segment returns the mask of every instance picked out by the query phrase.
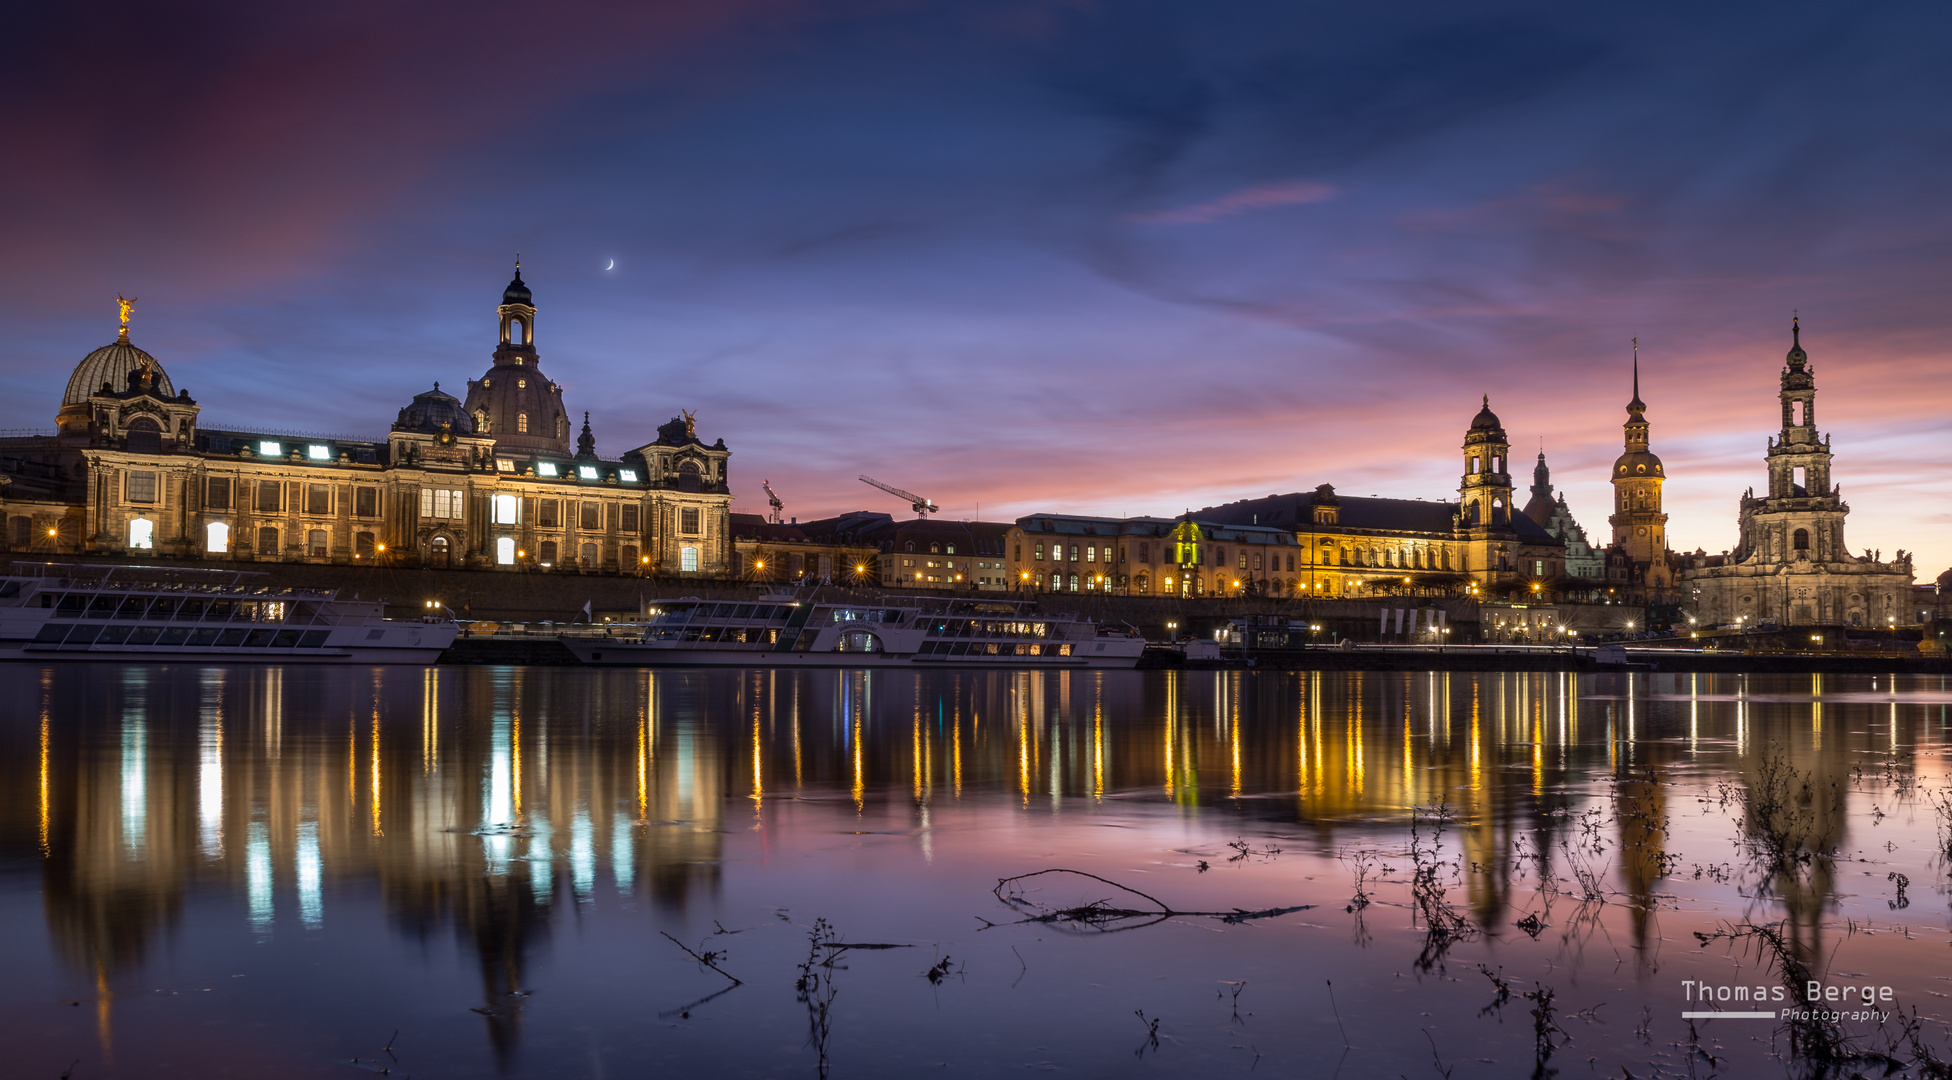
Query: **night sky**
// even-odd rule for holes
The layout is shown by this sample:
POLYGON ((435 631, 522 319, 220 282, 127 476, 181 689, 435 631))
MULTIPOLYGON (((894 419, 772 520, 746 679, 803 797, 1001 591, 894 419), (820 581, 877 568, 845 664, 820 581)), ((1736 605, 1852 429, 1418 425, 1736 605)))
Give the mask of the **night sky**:
POLYGON ((682 407, 731 448, 736 509, 763 512, 766 477, 802 520, 855 508, 907 510, 854 478, 862 472, 935 498, 950 516, 1007 519, 1039 510, 1158 515, 1332 482, 1343 494, 1452 497, 1464 431, 1486 392, 1509 432, 1521 490, 1541 442, 1577 518, 1604 543, 1608 464, 1619 453, 1634 336, 1677 550, 1732 548, 1738 496, 1759 485, 1792 312, 1800 309, 1856 548, 1917 549, 1921 581, 1951 565, 1952 249, 1952 10, 1942 5, 756 2, 705 3, 43 5, 11 16, 1 191, 11 327, 0 371, 0 426, 48 428, 74 362, 114 337, 116 293, 140 297, 132 333, 203 406, 203 423, 382 438, 398 407, 436 380, 458 396, 490 365, 498 300, 518 250, 536 298, 542 364, 608 457, 645 442, 682 407))

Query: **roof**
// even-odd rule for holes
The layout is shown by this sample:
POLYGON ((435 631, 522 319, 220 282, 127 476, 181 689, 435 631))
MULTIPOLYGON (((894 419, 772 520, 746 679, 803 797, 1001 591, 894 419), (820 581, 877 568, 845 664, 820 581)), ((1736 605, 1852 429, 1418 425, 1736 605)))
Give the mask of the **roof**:
POLYGON ((155 373, 154 391, 161 397, 174 397, 176 393, 163 369, 153 356, 122 338, 112 343, 92 351, 78 363, 72 374, 62 399, 63 406, 84 403, 106 384, 115 394, 129 389, 130 375, 146 366, 155 373))
MULTIPOLYGON (((1333 495, 1320 504, 1338 506, 1337 529, 1426 534, 1448 538, 1455 534, 1456 502, 1333 495)), ((1318 501, 1319 489, 1315 492, 1276 495, 1203 509, 1194 513, 1195 520, 1229 524, 1271 526, 1296 531, 1306 531, 1313 527, 1313 510, 1318 501)), ((1524 513, 1512 514, 1512 526, 1522 539, 1529 542, 1560 543, 1537 522, 1524 513)))

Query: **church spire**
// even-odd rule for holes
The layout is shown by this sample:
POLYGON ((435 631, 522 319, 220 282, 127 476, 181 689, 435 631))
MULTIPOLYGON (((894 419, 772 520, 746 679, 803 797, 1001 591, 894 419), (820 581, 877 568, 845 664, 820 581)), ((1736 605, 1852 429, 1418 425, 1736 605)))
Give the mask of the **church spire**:
POLYGON ((1638 382, 1638 351, 1637 336, 1632 341, 1633 352, 1632 367, 1632 398, 1627 407, 1628 412, 1636 417, 1645 412, 1646 406, 1640 396, 1638 382))
POLYGON ((589 412, 585 411, 582 429, 577 442, 577 457, 582 458, 596 458, 595 441, 590 425, 589 412))

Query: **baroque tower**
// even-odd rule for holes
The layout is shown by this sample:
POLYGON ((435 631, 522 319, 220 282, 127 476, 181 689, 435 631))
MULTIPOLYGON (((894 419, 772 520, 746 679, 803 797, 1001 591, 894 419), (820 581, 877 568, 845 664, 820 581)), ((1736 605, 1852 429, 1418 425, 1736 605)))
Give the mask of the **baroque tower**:
POLYGON ((1889 627, 1915 622, 1909 601, 1912 573, 1911 557, 1901 550, 1890 563, 1869 552, 1854 557, 1845 546, 1843 527, 1849 508, 1831 479, 1830 439, 1817 431, 1814 420, 1815 376, 1800 342, 1800 320, 1792 320, 1792 343, 1779 378, 1780 431, 1766 443, 1767 493, 1758 498, 1752 488, 1740 499, 1737 548, 1686 574, 1700 618, 1710 624, 1763 627, 1771 625, 1889 627))
POLYGON ((1792 320, 1793 344, 1780 377, 1781 431, 1768 442, 1766 460, 1768 479, 1767 495, 1759 500, 1749 495, 1742 502, 1742 553, 1761 552, 1773 562, 1831 562, 1849 557, 1842 529, 1848 508, 1831 482, 1830 440, 1817 431, 1814 420, 1814 373, 1800 344, 1800 320, 1792 320))
POLYGON ((1459 489, 1458 528, 1467 541, 1466 569, 1492 571, 1513 570, 1517 537, 1513 527, 1512 483, 1508 470, 1508 438, 1497 415, 1489 409, 1488 394, 1467 432, 1463 446, 1464 470, 1459 489))
POLYGON ((1650 450, 1646 407, 1638 392, 1637 342, 1633 370, 1633 397, 1626 407, 1628 418, 1624 424, 1624 452, 1615 462, 1611 479, 1615 492, 1615 511, 1608 519, 1612 529, 1612 549, 1624 559, 1628 582, 1661 591, 1674 584, 1668 558, 1665 529, 1668 519, 1662 508, 1663 464, 1650 450))
POLYGON ((570 456, 570 434, 560 386, 539 371, 534 322, 536 312, 531 291, 520 276, 520 261, 498 307, 499 343, 493 354, 493 366, 481 379, 469 381, 465 409, 473 421, 474 433, 492 438, 498 450, 516 453, 538 453, 570 456))

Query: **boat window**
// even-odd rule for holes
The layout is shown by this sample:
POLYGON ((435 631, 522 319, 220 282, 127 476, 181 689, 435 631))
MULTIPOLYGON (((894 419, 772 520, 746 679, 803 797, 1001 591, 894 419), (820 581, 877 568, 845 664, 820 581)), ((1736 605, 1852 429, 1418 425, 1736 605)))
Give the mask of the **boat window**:
POLYGON ((151 620, 169 620, 173 615, 179 601, 169 598, 157 598, 151 605, 144 618, 151 620))
POLYGON ((127 597, 122 603, 116 613, 116 618, 127 619, 139 619, 148 605, 148 597, 127 597))
POLYGON ((201 618, 206 602, 200 599, 190 599, 183 601, 176 614, 176 621, 195 621, 201 618))
POLYGON ((234 601, 224 600, 212 601, 206 611, 205 621, 222 621, 227 620, 231 617, 236 605, 234 601))
POLYGON ((119 598, 112 595, 96 595, 92 600, 88 609, 87 618, 111 618, 119 605, 119 598))
POLYGON ((155 643, 163 628, 146 626, 134 628, 127 642, 130 645, 151 645, 155 643))

